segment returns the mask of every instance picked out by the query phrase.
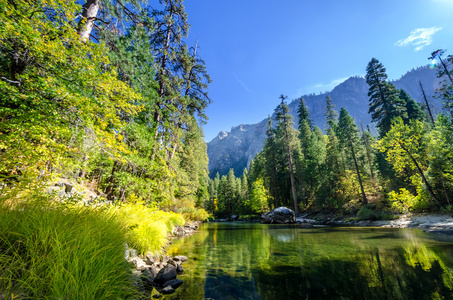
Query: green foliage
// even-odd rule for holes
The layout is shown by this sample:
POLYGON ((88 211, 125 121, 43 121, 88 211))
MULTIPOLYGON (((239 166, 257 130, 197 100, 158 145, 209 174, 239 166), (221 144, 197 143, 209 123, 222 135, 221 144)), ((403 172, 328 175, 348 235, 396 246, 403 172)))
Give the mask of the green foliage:
POLYGON ((253 182, 251 191, 250 202, 250 206, 252 210, 253 211, 258 214, 261 214, 266 212, 269 211, 268 200, 269 198, 267 190, 265 189, 263 179, 260 178, 253 182))
POLYGON ((370 106, 369 111, 373 121, 377 123, 380 135, 383 136, 390 128, 392 119, 398 117, 407 118, 406 105, 405 101, 398 97, 398 92, 393 84, 386 82, 387 78, 386 70, 382 64, 377 59, 373 58, 372 59, 367 66, 366 71, 366 80, 369 87, 370 106))
POLYGON ((392 214, 379 211, 375 210, 375 207, 372 205, 365 205, 367 206, 362 206, 359 210, 357 214, 358 219, 361 220, 390 220, 395 218, 392 214))
POLYGON ((113 214, 108 213, 107 207, 87 207, 71 204, 67 205, 49 201, 46 197, 35 194, 33 200, 13 205, 3 202, 0 206, 0 288, 5 298, 12 299, 16 297, 38 299, 133 299, 136 295, 131 286, 129 279, 130 275, 127 264, 123 263, 127 229, 113 214))
POLYGON ((178 213, 183 215, 186 220, 199 221, 205 221, 209 219, 210 215, 204 210, 205 209, 186 206, 178 210, 178 213))
POLYGON ((110 61, 104 56, 105 47, 101 44, 83 43, 71 25, 73 16, 81 9, 77 4, 65 1, 43 2, 32 4, 24 2, 16 6, 7 1, 2 1, 0 15, 1 30, 0 37, 2 44, 0 55, 2 61, 0 75, 7 80, 0 80, 0 108, 0 147, 3 151, 0 172, 10 172, 20 167, 22 173, 37 174, 49 164, 49 158, 52 157, 53 168, 60 168, 80 153, 80 146, 74 143, 74 132, 85 129, 89 131, 95 144, 113 157, 119 157, 121 152, 127 151, 121 141, 122 137, 114 132, 123 129, 124 123, 118 112, 125 116, 137 113, 141 109, 134 104, 141 98, 130 87, 118 80, 116 71, 106 71, 104 67, 110 61))
POLYGON ((404 188, 401 188, 399 193, 392 191, 388 194, 388 198, 391 203, 391 205, 392 209, 399 213, 403 213, 407 212, 416 207, 416 201, 417 203, 416 196, 415 196, 409 191, 404 188))

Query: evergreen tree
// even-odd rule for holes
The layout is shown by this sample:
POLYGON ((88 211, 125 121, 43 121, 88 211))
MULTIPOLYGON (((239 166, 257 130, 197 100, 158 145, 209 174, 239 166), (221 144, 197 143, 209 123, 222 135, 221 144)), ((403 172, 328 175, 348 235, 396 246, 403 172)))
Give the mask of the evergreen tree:
POLYGON ((328 94, 326 97, 326 105, 325 112, 326 126, 329 128, 333 127, 337 122, 338 117, 338 113, 335 109, 335 104, 334 106, 333 100, 328 94))
POLYGON ((281 95, 280 97, 281 101, 280 105, 275 110, 277 125, 276 137, 277 143, 282 148, 286 158, 286 165, 288 166, 288 170, 290 181, 290 185, 291 193, 294 205, 294 210, 297 214, 299 212, 298 205, 295 180, 294 173, 294 169, 293 152, 298 146, 297 132, 293 127, 293 122, 292 117, 289 112, 289 108, 285 101, 286 96, 281 95))
MULTIPOLYGON (((266 133, 266 137, 263 149, 264 167, 264 171, 265 177, 269 187, 270 193, 271 198, 275 200, 274 206, 277 207, 278 205, 279 196, 277 192, 278 180, 277 181, 278 174, 277 170, 279 163, 277 160, 277 147, 275 134, 275 130, 272 126, 272 120, 270 116, 268 116, 267 129, 266 133)), ((255 180, 258 178, 256 176, 255 180)))
POLYGON ((387 76, 384 66, 376 59, 373 57, 367 66, 366 71, 366 81, 369 86, 369 90, 368 95, 370 99, 370 104, 369 113, 371 113, 372 120, 377 123, 380 135, 383 136, 390 128, 392 119, 399 116, 405 118, 406 117, 406 110, 404 101, 399 98, 396 88, 390 83, 386 82, 387 76))
POLYGON ((349 148, 351 156, 353 160, 361 191, 362 197, 362 203, 367 204, 368 202, 365 193, 359 168, 356 154, 357 152, 357 144, 359 140, 359 133, 353 119, 343 107, 340 112, 338 127, 339 135, 341 143, 346 147, 349 148))
POLYGON ((449 69, 453 63, 453 56, 451 55, 448 56, 446 61, 441 57, 445 54, 446 50, 441 49, 434 51, 428 59, 432 60, 432 65, 437 65, 437 77, 443 80, 440 87, 436 92, 443 100, 444 108, 450 112, 450 116, 453 116, 453 80, 452 73, 449 69), (446 75, 448 79, 445 79, 445 75, 446 75))
POLYGON ((299 131, 303 131, 301 129, 301 125, 302 127, 304 122, 305 122, 309 125, 310 129, 313 128, 313 122, 311 118, 310 117, 310 113, 307 107, 306 107, 304 99, 302 97, 300 98, 299 99, 299 104, 298 108, 297 113, 299 124, 299 131))
POLYGON ((405 102, 405 105, 407 113, 407 117, 406 122, 410 121, 411 120, 417 120, 422 121, 425 119, 425 115, 422 109, 419 104, 416 103, 414 99, 413 100, 405 90, 401 89, 399 93, 398 97, 405 102))

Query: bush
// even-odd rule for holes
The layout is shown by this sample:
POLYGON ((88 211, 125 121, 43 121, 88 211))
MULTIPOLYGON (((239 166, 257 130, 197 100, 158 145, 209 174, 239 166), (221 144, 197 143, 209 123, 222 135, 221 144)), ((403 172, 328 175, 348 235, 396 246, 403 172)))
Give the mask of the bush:
POLYGON ((401 188, 399 193, 392 191, 388 194, 388 198, 392 205, 393 210, 399 213, 403 213, 407 212, 411 210, 427 210, 433 208, 434 204, 430 199, 430 196, 427 191, 426 191, 420 187, 416 189, 418 194, 417 196, 412 195, 409 191, 404 188, 401 188))
POLYGON ((186 220, 199 221, 205 221, 209 219, 210 215, 205 210, 201 208, 189 207, 183 207, 178 210, 179 213, 183 215, 186 220))
POLYGON ((399 213, 404 213, 414 208, 414 206, 416 202, 416 197, 409 192, 409 191, 404 188, 401 188, 399 193, 392 191, 388 194, 388 198, 391 203, 391 206, 393 210, 399 213))
POLYGON ((162 252, 164 246, 167 242, 168 236, 176 225, 184 225, 185 221, 182 215, 171 212, 166 212, 158 210, 155 208, 150 208, 141 203, 126 203, 111 208, 111 212, 117 220, 123 224, 128 230, 126 234, 128 245, 143 254, 149 251, 156 253, 162 252))
POLYGON ((23 297, 33 299, 125 299, 134 298, 136 294, 130 282, 130 271, 128 265, 124 263, 124 254, 127 229, 111 214, 104 208, 83 207, 79 205, 50 202, 43 197, 32 202, 26 201, 13 206, 0 203, 0 288, 5 298, 23 297))
POLYGON ((361 220, 387 220, 394 219, 394 215, 393 214, 375 210, 375 206, 369 204, 365 206, 362 206, 359 210, 357 214, 358 219, 361 220))

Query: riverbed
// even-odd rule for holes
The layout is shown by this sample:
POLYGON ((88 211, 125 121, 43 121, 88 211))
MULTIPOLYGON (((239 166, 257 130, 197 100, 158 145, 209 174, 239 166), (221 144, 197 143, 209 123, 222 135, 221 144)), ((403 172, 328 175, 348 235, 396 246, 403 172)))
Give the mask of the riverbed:
POLYGON ((169 254, 178 254, 187 256, 190 260, 184 265, 185 273, 178 277, 185 282, 175 294, 169 295, 164 299, 199 299, 212 298, 218 300, 229 299, 453 299, 453 236, 424 232, 418 229, 402 228, 339 227, 305 228, 298 225, 276 225, 233 223, 212 223, 203 225, 198 233, 192 236, 178 240, 169 250, 169 254))

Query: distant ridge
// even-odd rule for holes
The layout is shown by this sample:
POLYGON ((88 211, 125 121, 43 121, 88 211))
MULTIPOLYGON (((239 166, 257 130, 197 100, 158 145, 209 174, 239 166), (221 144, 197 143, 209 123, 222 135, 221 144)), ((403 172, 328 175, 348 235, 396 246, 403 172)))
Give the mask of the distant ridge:
MULTIPOLYGON (((208 143, 209 168, 211 177, 215 176, 217 172, 221 175, 227 174, 230 168, 234 169, 236 176, 240 176, 244 168, 248 167, 254 156, 262 150, 265 139, 267 118, 258 123, 234 126, 229 132, 222 131, 208 143)), ((363 77, 353 76, 336 86, 332 91, 316 95, 312 94, 303 97, 307 106, 311 113, 311 117, 316 125, 323 130, 325 125, 324 112, 326 94, 331 96, 338 112, 343 106, 355 120, 359 127, 361 123, 365 126, 371 124, 371 118, 368 112, 368 85, 363 77)), ((430 99, 435 112, 441 111, 441 102, 432 97, 435 93, 439 80, 436 75, 436 71, 426 66, 410 70, 399 79, 391 82, 399 89, 404 89, 417 102, 423 102, 422 94, 418 82, 422 82, 425 92, 430 99)), ((294 99, 289 105, 290 110, 297 128, 297 113, 298 99, 294 99)))

